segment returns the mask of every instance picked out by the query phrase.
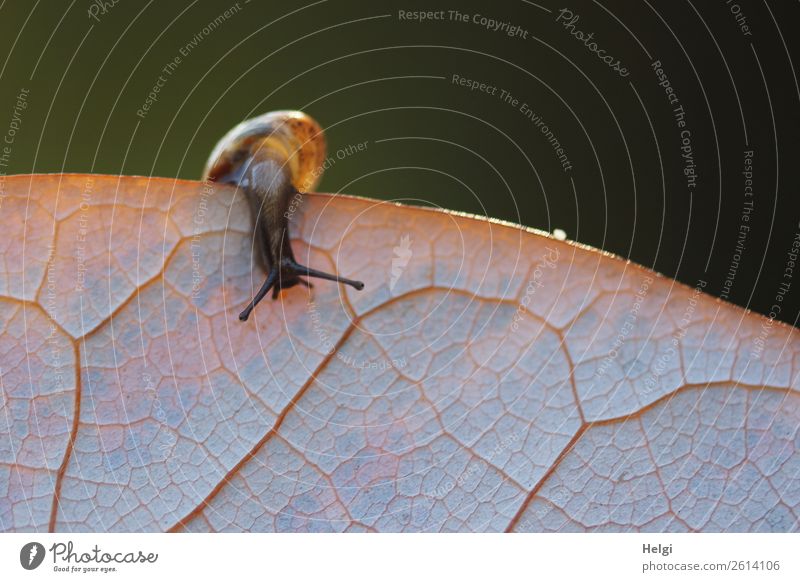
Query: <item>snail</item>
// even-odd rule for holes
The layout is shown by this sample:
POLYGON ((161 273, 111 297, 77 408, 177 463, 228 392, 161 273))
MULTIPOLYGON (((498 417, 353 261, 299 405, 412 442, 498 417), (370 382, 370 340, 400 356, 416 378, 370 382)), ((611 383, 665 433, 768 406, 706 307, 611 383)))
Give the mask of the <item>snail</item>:
POLYGON ((359 290, 363 289, 364 283, 313 269, 297 263, 292 251, 288 228, 289 208, 302 194, 315 186, 321 174, 326 152, 325 138, 321 127, 313 118, 299 111, 274 111, 245 121, 234 127, 217 143, 210 156, 203 173, 203 179, 225 184, 232 184, 242 189, 251 209, 258 261, 267 273, 266 279, 256 295, 238 317, 245 322, 254 308, 269 291, 273 291, 272 298, 276 300, 281 290, 300 284, 313 287, 301 277, 319 278, 349 285, 359 290))

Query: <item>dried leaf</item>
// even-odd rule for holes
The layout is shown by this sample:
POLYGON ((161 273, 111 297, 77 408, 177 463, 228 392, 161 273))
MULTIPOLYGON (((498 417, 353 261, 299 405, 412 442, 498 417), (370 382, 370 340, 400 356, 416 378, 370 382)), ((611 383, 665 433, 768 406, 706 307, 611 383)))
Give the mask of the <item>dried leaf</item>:
POLYGON ((0 529, 20 531, 221 531, 506 531, 797 531, 800 508, 800 341, 797 330, 738 309, 644 269, 606 254, 509 225, 448 213, 338 196, 310 195, 292 216, 295 254, 303 263, 366 281, 362 293, 319 280, 311 293, 299 286, 259 305, 249 323, 236 318, 265 276, 251 262, 250 216, 241 193, 188 181, 49 174, 6 178, 0 200, 4 229, 0 278, 0 529))

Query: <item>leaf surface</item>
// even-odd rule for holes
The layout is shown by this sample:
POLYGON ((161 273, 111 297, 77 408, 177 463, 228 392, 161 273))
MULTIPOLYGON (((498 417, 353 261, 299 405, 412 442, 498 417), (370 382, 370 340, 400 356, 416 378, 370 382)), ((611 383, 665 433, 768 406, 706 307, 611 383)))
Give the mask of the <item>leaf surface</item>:
POLYGON ((195 182, 129 177, 47 175, 8 177, 0 199, 5 236, 0 242, 0 530, 19 531, 797 531, 800 512, 800 341, 797 330, 739 309, 616 257, 509 225, 448 213, 339 196, 309 194, 292 215, 295 254, 301 263, 365 281, 362 293, 319 280, 311 292, 298 286, 260 304, 247 324, 236 318, 265 276, 253 263, 248 208, 240 192, 195 182))

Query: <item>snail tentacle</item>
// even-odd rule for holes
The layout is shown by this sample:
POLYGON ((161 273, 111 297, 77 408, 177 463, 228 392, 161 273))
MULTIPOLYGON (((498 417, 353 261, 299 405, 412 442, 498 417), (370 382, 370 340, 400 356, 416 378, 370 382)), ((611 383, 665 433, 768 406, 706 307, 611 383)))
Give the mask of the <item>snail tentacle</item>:
POLYGON ((254 308, 258 304, 274 285, 278 278, 278 269, 273 268, 269 273, 262 286, 259 291, 244 310, 239 315, 239 321, 246 321, 254 308))

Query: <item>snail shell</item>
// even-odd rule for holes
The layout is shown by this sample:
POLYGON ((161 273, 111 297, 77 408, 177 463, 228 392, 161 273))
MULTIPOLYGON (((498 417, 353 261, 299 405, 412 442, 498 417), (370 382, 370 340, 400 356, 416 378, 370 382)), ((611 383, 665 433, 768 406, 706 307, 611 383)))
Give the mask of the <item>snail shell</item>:
POLYGON ((319 183, 326 154, 326 142, 322 127, 312 118, 303 112, 283 110, 267 113, 240 123, 228 132, 215 146, 204 169, 203 178, 226 183, 238 183, 237 169, 241 169, 243 162, 261 157, 270 156, 284 167, 294 188, 301 192, 312 190, 319 183))

